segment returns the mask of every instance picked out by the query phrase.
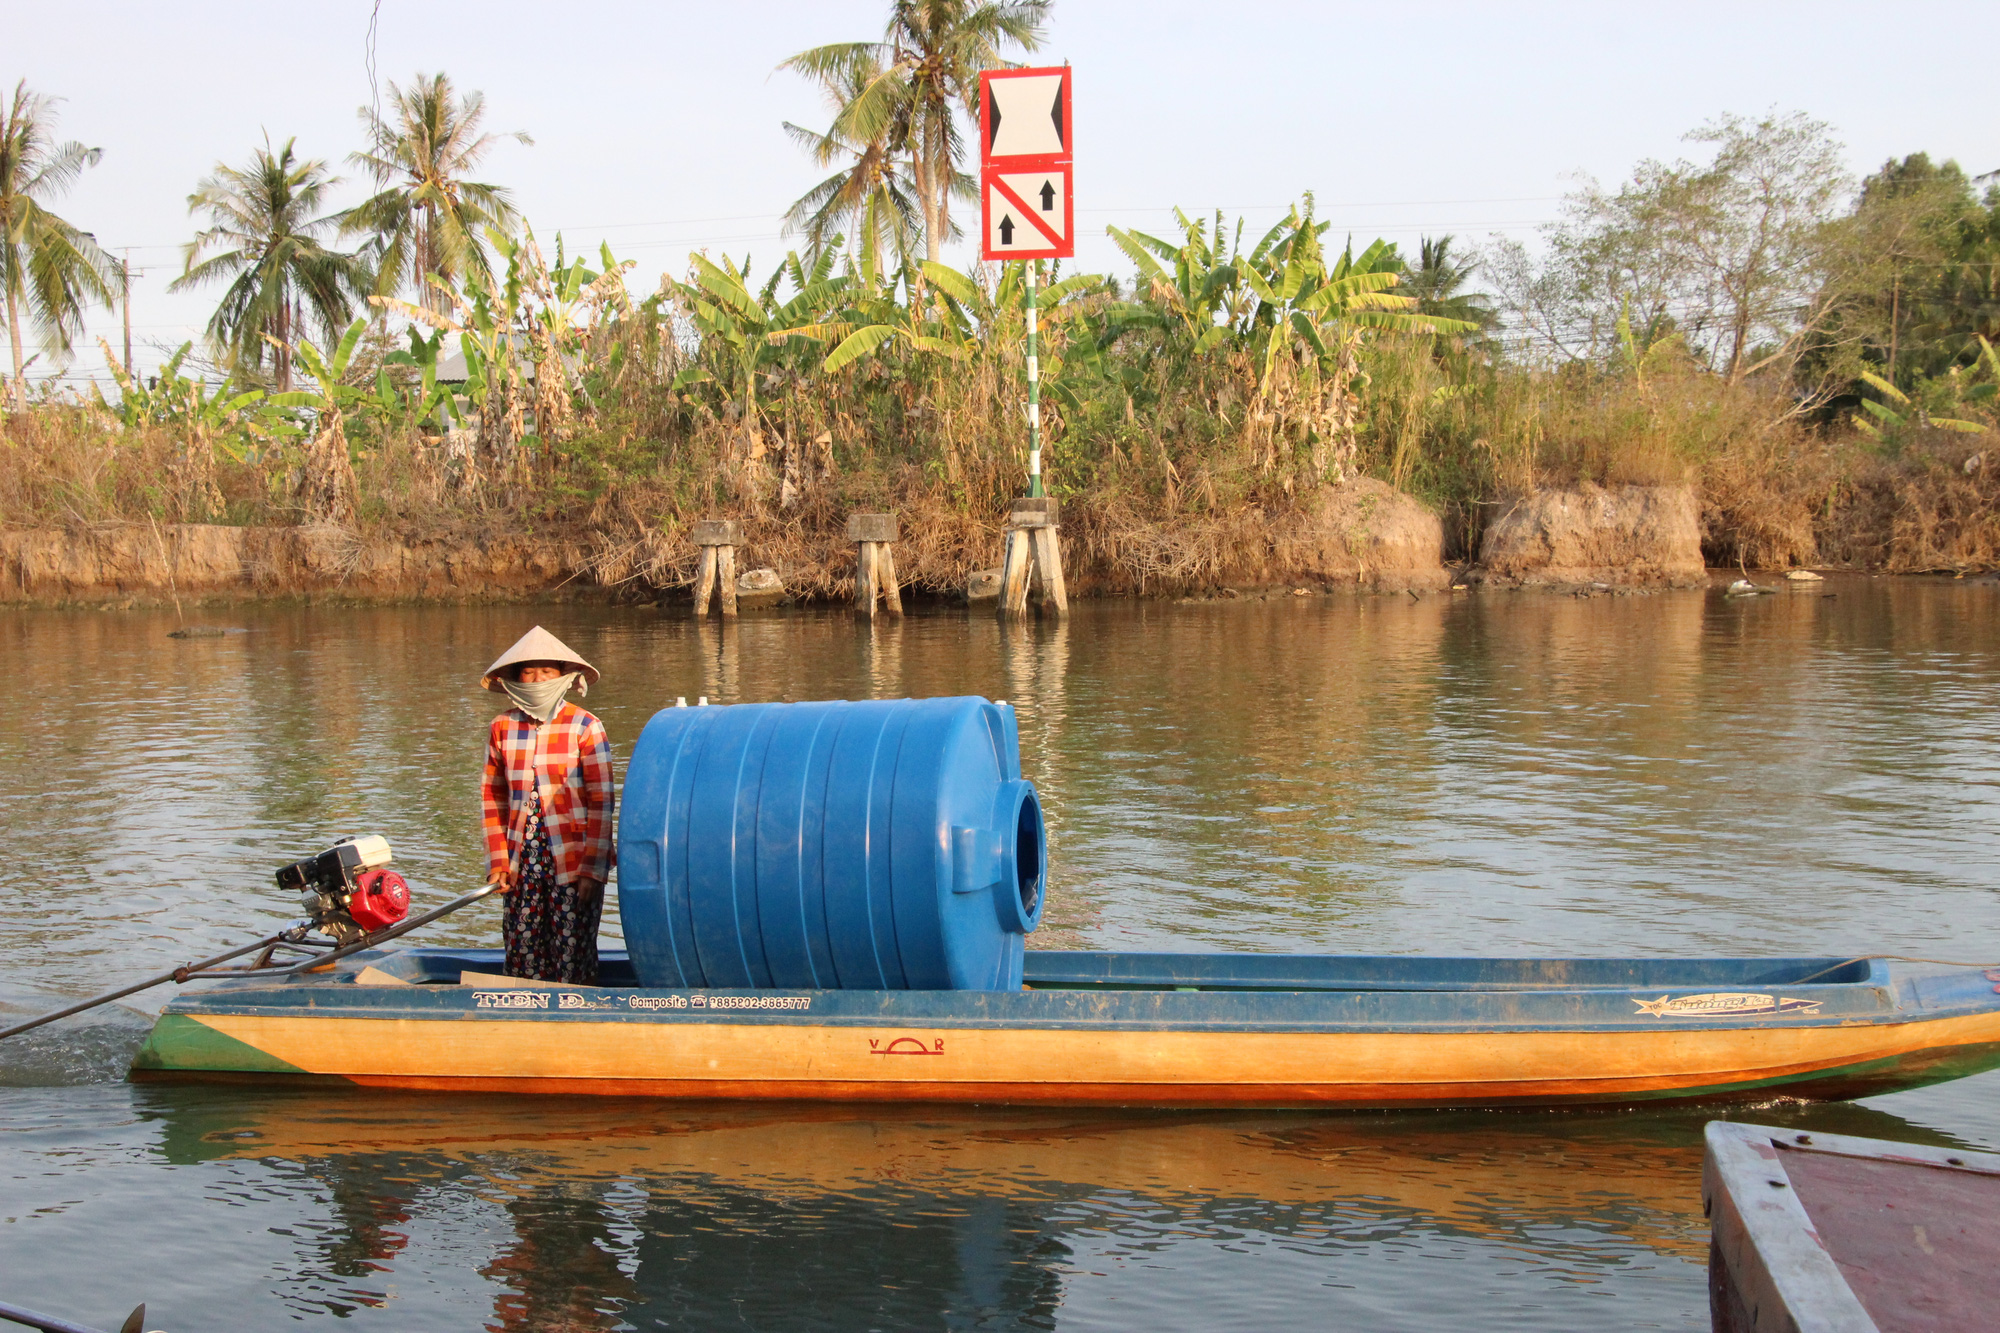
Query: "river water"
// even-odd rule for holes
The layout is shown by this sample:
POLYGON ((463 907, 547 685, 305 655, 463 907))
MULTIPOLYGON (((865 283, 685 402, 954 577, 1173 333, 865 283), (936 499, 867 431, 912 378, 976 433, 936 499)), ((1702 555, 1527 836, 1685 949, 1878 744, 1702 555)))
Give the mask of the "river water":
MULTIPOLYGON (((1743 601, 1703 593, 1579 598, 1522 594, 1083 605, 1067 625, 1002 629, 989 615, 940 610, 870 627, 831 611, 752 618, 727 631, 648 609, 572 606, 209 609, 188 618, 245 632, 174 640, 172 611, 0 611, 1 1018, 30 1013, 264 933, 290 917, 269 873, 344 833, 385 833, 422 902, 440 902, 481 878, 475 778, 492 701, 473 682, 495 653, 540 619, 605 671, 589 698, 623 756, 650 712, 672 702, 980 694, 1013 701, 1051 827, 1051 943, 1100 947, 1496 954, 1901 953, 1984 962, 2000 958, 2000 587, 1855 578, 1743 601)), ((127 1085, 121 1074, 163 992, 0 1045, 0 1298, 112 1328, 142 1299, 156 1328, 607 1329, 1706 1329, 1698 1111, 1325 1115, 691 1106, 591 1099, 467 1098, 127 1085)), ((1762 1108, 1733 1115, 1890 1138, 2000 1147, 2000 1075, 1850 1105, 1762 1108)), ((497 912, 434 927, 437 940, 497 942, 497 912)))

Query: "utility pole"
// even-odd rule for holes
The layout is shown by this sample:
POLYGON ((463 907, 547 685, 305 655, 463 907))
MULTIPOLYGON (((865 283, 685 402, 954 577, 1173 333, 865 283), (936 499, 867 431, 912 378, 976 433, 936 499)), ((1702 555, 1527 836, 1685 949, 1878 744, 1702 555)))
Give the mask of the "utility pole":
POLYGON ((132 343, 130 247, 124 250, 124 261, 121 267, 122 276, 123 332, 123 363, 128 380, 133 376, 133 363, 132 343))

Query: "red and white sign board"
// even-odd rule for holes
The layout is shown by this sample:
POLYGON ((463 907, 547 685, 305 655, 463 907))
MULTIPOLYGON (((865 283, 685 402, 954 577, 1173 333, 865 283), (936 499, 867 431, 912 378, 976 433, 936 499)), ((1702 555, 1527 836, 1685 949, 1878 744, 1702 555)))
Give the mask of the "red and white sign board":
POLYGON ((982 220, 981 258, 1003 260, 1074 256, 1074 228, 1072 181, 1071 69, 1067 67, 993 70, 980 74, 980 123, 982 220))

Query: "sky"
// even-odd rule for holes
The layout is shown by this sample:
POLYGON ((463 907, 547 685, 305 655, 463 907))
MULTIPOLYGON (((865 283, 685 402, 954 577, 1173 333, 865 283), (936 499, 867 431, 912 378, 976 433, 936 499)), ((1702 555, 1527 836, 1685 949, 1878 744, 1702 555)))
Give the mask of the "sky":
MULTIPOLYGON (((1388 238, 1413 251, 1420 235, 1533 238, 1584 175, 1615 184, 1640 160, 1681 155, 1683 134, 1722 113, 1804 112, 1831 125, 1855 174, 1919 149, 1978 173, 2000 168, 2000 114, 1992 106, 1991 52, 2000 48, 2000 6, 1906 0, 1899 5, 1738 1, 1647 6, 1574 3, 1320 3, 1058 0, 1038 62, 1073 65, 1078 266, 1122 275, 1130 269, 1103 235, 1107 224, 1170 233, 1173 207, 1246 216, 1257 235, 1309 189, 1337 237, 1388 238)), ((487 129, 529 132, 534 146, 500 142, 480 177, 509 187, 539 237, 635 260, 634 289, 651 291, 662 271, 684 274, 691 250, 752 258, 763 273, 789 249, 779 218, 819 175, 781 129, 784 120, 823 126, 828 114, 808 83, 775 67, 810 45, 879 36, 885 0, 778 0, 527 3, 388 0, 191 0, 176 4, 0 0, 0 76, 60 98, 58 134, 103 149, 103 159, 54 208, 132 262, 135 359, 148 368, 205 325, 221 289, 167 294, 196 226, 185 198, 218 162, 242 163, 266 134, 340 170, 339 205, 359 201, 367 181, 344 162, 362 140, 358 109, 371 102, 367 34, 375 16, 376 88, 439 69, 487 98, 487 129)), ((120 338, 118 314, 100 312, 69 373, 110 385, 93 337, 120 338)))

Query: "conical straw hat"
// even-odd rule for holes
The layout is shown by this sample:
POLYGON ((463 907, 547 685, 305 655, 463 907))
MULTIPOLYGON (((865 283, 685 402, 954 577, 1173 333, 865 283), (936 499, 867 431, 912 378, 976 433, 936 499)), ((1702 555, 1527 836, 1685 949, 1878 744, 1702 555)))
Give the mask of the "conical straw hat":
POLYGON ((526 633, 489 667, 481 680, 482 687, 497 693, 504 693, 498 677, 504 668, 525 662, 550 661, 567 664, 580 669, 587 684, 594 684, 599 678, 599 672, 572 649, 540 626, 536 626, 526 633))

